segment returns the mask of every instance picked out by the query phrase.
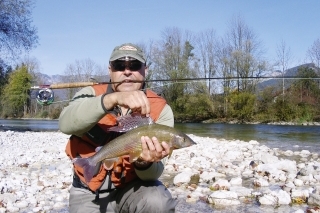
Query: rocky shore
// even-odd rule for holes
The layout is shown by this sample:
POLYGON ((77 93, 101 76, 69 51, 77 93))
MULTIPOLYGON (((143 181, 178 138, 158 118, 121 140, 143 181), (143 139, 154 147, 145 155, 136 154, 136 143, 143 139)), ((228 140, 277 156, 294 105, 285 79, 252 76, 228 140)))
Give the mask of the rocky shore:
MULTIPOLYGON (((174 151, 172 155, 168 160, 161 180, 179 201, 176 212, 297 212, 319 212, 318 207, 320 203, 320 161, 318 153, 314 153, 310 150, 294 151, 267 147, 256 141, 223 140, 189 135, 198 144, 191 147, 174 151)), ((1 154, 0 159, 0 212, 68 212, 68 205, 69 189, 72 179, 72 173, 71 164, 64 151, 68 136, 60 132, 26 132, 4 131, 0 133, 1 154)))

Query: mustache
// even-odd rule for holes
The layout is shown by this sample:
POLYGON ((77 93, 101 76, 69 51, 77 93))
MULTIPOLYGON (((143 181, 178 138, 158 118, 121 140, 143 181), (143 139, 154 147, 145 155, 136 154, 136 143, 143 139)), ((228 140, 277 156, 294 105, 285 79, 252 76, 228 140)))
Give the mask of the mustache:
POLYGON ((113 83, 115 87, 116 90, 121 84, 126 83, 143 83, 144 85, 145 81, 143 80, 137 80, 129 79, 125 79, 121 81, 113 82, 113 83))

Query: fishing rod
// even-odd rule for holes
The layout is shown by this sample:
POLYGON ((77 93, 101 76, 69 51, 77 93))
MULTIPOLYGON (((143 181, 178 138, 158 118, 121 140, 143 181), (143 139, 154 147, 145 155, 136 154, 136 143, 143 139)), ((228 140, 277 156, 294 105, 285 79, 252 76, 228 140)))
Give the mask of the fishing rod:
POLYGON ((90 86, 105 84, 110 84, 133 83, 146 83, 161 82, 186 83, 189 81, 195 81, 218 80, 242 80, 265 79, 296 79, 315 80, 319 80, 319 77, 315 78, 306 78, 294 76, 284 76, 286 77, 278 76, 261 76, 257 77, 214 77, 192 78, 187 78, 165 79, 152 79, 140 81, 138 80, 127 80, 115 82, 108 81, 106 82, 76 82, 62 83, 58 83, 47 85, 32 86, 30 89, 33 90, 39 90, 36 97, 37 101, 40 105, 49 105, 53 103, 54 99, 54 94, 53 89, 61 89, 76 88, 90 86))

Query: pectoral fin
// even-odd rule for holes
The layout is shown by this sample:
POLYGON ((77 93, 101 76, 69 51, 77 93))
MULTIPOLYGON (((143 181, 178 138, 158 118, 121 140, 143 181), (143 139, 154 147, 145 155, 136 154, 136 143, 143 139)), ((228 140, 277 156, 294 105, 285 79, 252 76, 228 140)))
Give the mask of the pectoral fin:
POLYGON ((95 152, 99 152, 100 150, 103 146, 99 146, 95 148, 95 152))
POLYGON ((120 159, 118 157, 116 158, 105 159, 103 162, 103 165, 106 170, 110 170, 113 169, 114 165, 114 162, 116 162, 120 159))
POLYGON ((129 162, 132 163, 138 159, 141 153, 141 150, 135 150, 137 151, 130 152, 129 155, 129 162))

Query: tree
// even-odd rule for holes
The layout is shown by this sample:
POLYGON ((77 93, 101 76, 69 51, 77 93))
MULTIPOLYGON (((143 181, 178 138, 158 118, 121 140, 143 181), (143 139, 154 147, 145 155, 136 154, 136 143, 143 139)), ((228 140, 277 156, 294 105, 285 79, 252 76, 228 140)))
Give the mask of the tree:
POLYGON ((257 97, 257 105, 256 103, 257 112, 256 116, 257 120, 261 121, 262 122, 271 122, 275 120, 274 110, 272 106, 274 101, 276 98, 278 94, 277 88, 275 87, 269 86, 260 91, 257 97))
POLYGON ((282 73, 282 95, 284 100, 284 93, 285 89, 284 78, 285 71, 288 69, 289 63, 292 57, 292 55, 290 47, 287 47, 287 46, 284 40, 282 40, 280 44, 277 47, 277 58, 278 56, 277 64, 280 69, 282 73))
POLYGON ((12 58, 16 58, 23 50, 28 51, 37 45, 38 41, 37 32, 36 28, 32 24, 31 15, 31 11, 33 4, 32 0, 0 0, 0 57, 2 59, 11 57, 12 58))
POLYGON ((222 48, 229 51, 227 60, 229 64, 228 68, 232 70, 231 71, 232 77, 237 77, 237 91, 246 91, 251 92, 255 90, 255 86, 257 82, 246 78, 251 77, 259 77, 265 69, 262 67, 266 64, 261 58, 264 51, 262 47, 261 43, 258 38, 254 31, 249 28, 241 17, 237 17, 232 19, 229 30, 226 37, 226 41, 224 43, 226 46, 222 48))
POLYGON ((5 65, 3 61, 0 58, 0 98, 1 96, 3 87, 8 83, 9 75, 11 71, 11 67, 5 65))
MULTIPOLYGON (((166 28, 162 33, 162 40, 155 43, 152 49, 152 65, 150 68, 152 75, 152 79, 175 79, 193 77, 197 77, 193 71, 191 66, 193 65, 192 62, 194 59, 193 48, 194 50, 193 44, 192 46, 193 37, 189 32, 182 33, 181 29, 175 28, 166 28)), ((185 83, 172 83, 170 84, 162 85, 158 84, 157 86, 162 86, 162 92, 169 103, 174 103, 178 97, 188 92, 190 93, 193 87, 187 87, 185 83)))
MULTIPOLYGON (((208 30, 200 33, 198 37, 197 38, 197 42, 196 42, 198 49, 200 57, 200 67, 203 69, 199 69, 203 72, 203 77, 214 77, 216 74, 218 57, 217 56, 217 50, 218 44, 214 29, 210 29, 208 30)), ((209 94, 211 94, 211 80, 208 80, 208 86, 209 94)))
POLYGON ((300 102, 309 102, 308 99, 310 99, 309 97, 317 98, 320 97, 320 90, 318 86, 318 81, 314 79, 319 77, 316 70, 310 67, 300 67, 298 70, 297 77, 298 77, 302 78, 297 80, 293 83, 293 88, 298 91, 299 91, 300 102))
MULTIPOLYGON (((2 99, 4 87, 8 84, 9 76, 9 75, 11 72, 12 71, 11 67, 5 65, 1 59, 0 60, 0 100, 2 99)), ((2 113, 3 109, 3 103, 1 103, 0 106, 0 114, 2 113)))
MULTIPOLYGON (((43 79, 43 75, 41 75, 39 65, 39 61, 35 58, 27 56, 21 60, 21 64, 22 64, 27 67, 28 72, 31 76, 32 80, 31 85, 32 83, 32 86, 45 84, 45 82, 43 79)), ((43 110, 43 107, 41 107, 36 99, 39 90, 31 90, 30 93, 30 103, 29 110, 28 114, 32 117, 36 117, 39 112, 39 110, 43 110)))
MULTIPOLYGON (((318 40, 314 41, 313 45, 309 48, 307 54, 313 64, 314 63, 319 69, 320 67, 320 39, 316 39, 318 40)), ((319 72, 318 74, 320 74, 319 72)))
POLYGON ((3 113, 5 113, 5 116, 19 117, 26 116, 28 111, 28 107, 30 104, 30 90, 32 78, 28 71, 28 66, 22 65, 12 72, 9 77, 9 83, 5 86, 3 95, 2 99, 3 107, 3 113))

